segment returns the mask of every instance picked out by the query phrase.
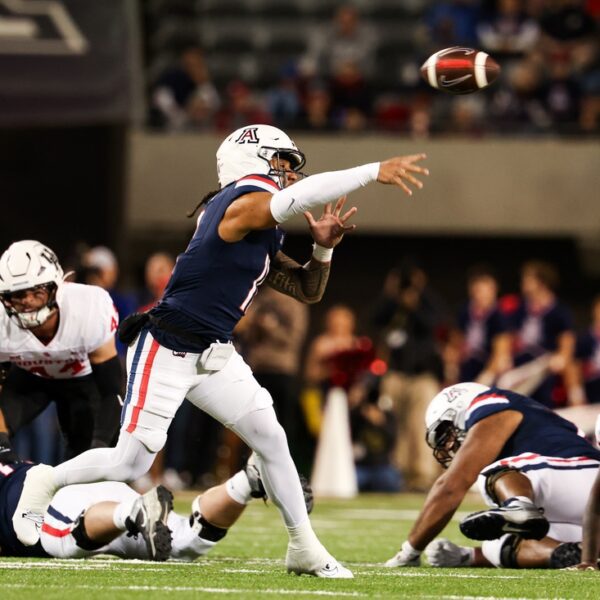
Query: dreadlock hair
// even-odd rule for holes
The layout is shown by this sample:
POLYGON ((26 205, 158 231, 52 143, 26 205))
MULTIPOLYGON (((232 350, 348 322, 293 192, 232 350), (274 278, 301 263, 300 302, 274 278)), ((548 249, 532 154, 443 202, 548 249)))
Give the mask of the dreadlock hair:
POLYGON ((190 211, 185 215, 189 218, 193 218, 196 213, 203 205, 207 203, 217 194, 221 191, 220 188, 219 190, 211 191, 206 194, 194 208, 194 209, 190 211))

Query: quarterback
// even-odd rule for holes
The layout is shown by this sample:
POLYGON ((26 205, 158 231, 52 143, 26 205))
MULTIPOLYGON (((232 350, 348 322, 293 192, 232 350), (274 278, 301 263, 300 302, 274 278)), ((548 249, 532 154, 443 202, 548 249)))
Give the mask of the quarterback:
POLYGON ((444 389, 432 401, 426 413, 427 441, 434 451, 434 456, 448 469, 435 482, 418 517, 400 551, 385 564, 389 567, 419 566, 421 553, 427 548, 428 561, 435 566, 490 566, 518 568, 560 568, 579 563, 583 516, 586 503, 600 467, 600 452, 581 435, 575 426, 538 402, 516 393, 475 383, 461 383, 444 389), (467 516, 460 524, 461 533, 472 539, 485 540, 481 548, 464 548, 440 539, 429 545, 448 523, 468 491, 476 481, 489 509, 467 516))
POLYGON ((0 461, 7 462, 17 459, 10 446, 10 437, 36 417, 52 400, 56 403, 59 422, 66 441, 68 457, 74 456, 92 447, 104 447, 112 444, 118 430, 122 370, 116 353, 115 340, 118 318, 110 296, 101 287, 63 282, 63 271, 54 252, 38 241, 24 240, 12 244, 0 257, 0 298, 4 310, 0 310, 0 363, 10 364, 0 392, 0 461))
POLYGON ((343 200, 315 221, 309 210, 324 206, 372 182, 395 185, 411 194, 408 184, 423 187, 415 175, 428 172, 417 164, 425 155, 398 157, 341 171, 322 173, 299 180, 306 157, 283 131, 267 125, 250 125, 233 132, 223 141, 216 154, 220 190, 206 195, 200 203, 196 229, 185 252, 180 255, 161 302, 148 313, 131 320, 121 332, 130 345, 127 357, 128 382, 119 440, 115 449, 95 449, 55 468, 39 465, 29 471, 14 518, 14 529, 24 544, 36 544, 38 535, 30 515, 43 514, 56 490, 66 485, 112 479, 129 482, 144 474, 165 442, 169 425, 184 397, 235 432, 257 454, 257 465, 268 495, 281 512, 289 537, 286 564, 288 572, 334 578, 350 578, 353 574, 334 559, 318 540, 308 517, 297 472, 289 452, 285 432, 277 420, 269 392, 258 384, 250 369, 231 343, 233 330, 265 280, 276 289, 308 304, 321 300, 327 282, 333 248, 353 226, 346 224, 356 209, 341 214, 343 200), (311 258, 303 267, 281 252, 284 235, 279 225, 302 213, 306 216, 315 245, 311 258))

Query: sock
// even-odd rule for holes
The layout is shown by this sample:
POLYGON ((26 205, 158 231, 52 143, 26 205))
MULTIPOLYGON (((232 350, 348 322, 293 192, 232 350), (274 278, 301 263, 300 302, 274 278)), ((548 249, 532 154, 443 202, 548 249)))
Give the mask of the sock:
POLYGON ((116 528, 122 531, 126 531, 126 526, 125 522, 132 512, 134 503, 139 499, 134 497, 133 499, 124 501, 116 506, 113 515, 113 522, 116 528))
POLYGON ((315 545, 322 546, 313 530, 309 519, 306 519, 304 522, 297 526, 293 527, 287 527, 290 543, 298 547, 308 548, 315 545))
POLYGON ((232 499, 240 504, 246 505, 251 499, 251 488, 246 473, 243 471, 239 471, 226 482, 226 490, 228 494, 232 499))
POLYGON ((509 498, 502 503, 503 506, 507 506, 511 503, 516 500, 522 502, 530 504, 533 504, 533 501, 529 498, 525 496, 515 496, 509 498))

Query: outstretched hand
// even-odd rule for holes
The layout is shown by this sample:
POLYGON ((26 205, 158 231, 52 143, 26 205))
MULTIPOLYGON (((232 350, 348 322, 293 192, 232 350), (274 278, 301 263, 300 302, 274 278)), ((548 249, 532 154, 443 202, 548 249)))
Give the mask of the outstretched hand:
POLYGON ((396 185, 404 190, 408 195, 412 195, 412 190, 408 187, 407 182, 419 189, 423 188, 423 183, 412 174, 414 173, 429 176, 429 169, 414 164, 426 158, 426 154, 416 154, 414 155, 395 157, 381 162, 377 181, 384 184, 396 185))
POLYGON ((340 242, 344 234, 355 229, 357 225, 353 224, 347 225, 348 220, 356 213, 357 207, 352 207, 342 215, 341 212, 347 199, 345 195, 337 201, 334 209, 330 204, 325 205, 323 212, 320 218, 316 221, 310 212, 306 211, 304 215, 308 223, 312 237, 317 245, 327 248, 333 248, 340 242))

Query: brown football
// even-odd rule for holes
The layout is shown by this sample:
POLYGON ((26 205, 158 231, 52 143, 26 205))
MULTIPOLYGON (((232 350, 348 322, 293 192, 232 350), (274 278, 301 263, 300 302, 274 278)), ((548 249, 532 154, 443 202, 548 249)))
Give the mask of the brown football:
POLYGON ((426 82, 433 88, 452 94, 467 94, 475 92, 488 86, 496 80, 500 72, 500 67, 496 61, 483 51, 465 47, 451 47, 432 54, 421 67, 421 73, 426 82))

